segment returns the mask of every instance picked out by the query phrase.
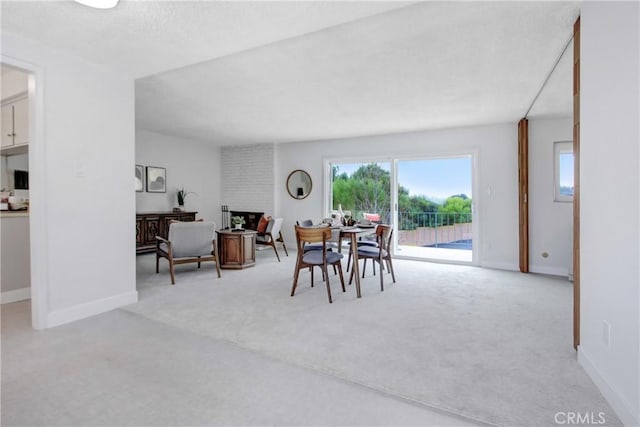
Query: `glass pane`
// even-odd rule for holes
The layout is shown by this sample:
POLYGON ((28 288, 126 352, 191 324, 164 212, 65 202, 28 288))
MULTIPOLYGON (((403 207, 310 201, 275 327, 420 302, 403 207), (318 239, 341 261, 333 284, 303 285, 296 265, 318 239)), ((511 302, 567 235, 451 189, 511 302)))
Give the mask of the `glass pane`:
POLYGON ((559 183, 560 187, 559 189, 560 195, 567 196, 573 196, 574 192, 574 158, 573 153, 561 152, 559 156, 559 183))
POLYGON ((380 221, 389 224, 391 220, 390 211, 391 202, 390 189, 390 163, 383 162, 371 163, 335 163, 331 165, 332 171, 332 209, 337 212, 341 207, 345 214, 356 220, 364 218, 365 214, 372 215, 380 221))
POLYGON ((470 156, 450 158, 399 161, 397 165, 398 179, 398 244, 397 253, 403 256, 472 262, 472 160, 470 156))

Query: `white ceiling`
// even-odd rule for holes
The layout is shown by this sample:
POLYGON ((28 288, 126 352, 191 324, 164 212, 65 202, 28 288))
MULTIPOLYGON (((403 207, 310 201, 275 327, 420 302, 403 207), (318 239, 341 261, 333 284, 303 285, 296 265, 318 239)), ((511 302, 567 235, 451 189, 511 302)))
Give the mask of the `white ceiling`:
MULTIPOLYGON (((579 12, 579 3, 553 2, 320 2, 122 1, 114 10, 95 10, 70 2, 2 2, 2 30, 61 49, 136 77, 136 127, 208 141, 218 145, 311 140, 516 121, 524 115, 569 37, 579 12)), ((532 110, 530 117, 568 116, 571 112, 571 53, 570 49, 532 110)))

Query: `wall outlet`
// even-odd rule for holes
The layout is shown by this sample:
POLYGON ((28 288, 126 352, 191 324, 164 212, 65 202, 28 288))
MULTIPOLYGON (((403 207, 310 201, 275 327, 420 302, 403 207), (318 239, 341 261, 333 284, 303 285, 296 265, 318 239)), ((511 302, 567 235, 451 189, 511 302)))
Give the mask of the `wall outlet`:
POLYGON ((609 323, 603 319, 602 324, 602 336, 603 344, 608 348, 610 348, 610 339, 611 327, 609 323))

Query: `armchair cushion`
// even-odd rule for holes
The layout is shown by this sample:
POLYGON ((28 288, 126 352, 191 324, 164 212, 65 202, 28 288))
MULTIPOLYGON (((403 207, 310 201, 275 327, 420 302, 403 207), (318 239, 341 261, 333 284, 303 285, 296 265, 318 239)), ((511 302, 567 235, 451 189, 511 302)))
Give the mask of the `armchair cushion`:
POLYGON ((278 239, 283 221, 283 218, 274 218, 270 217, 264 232, 259 232, 255 239, 259 242, 270 243, 272 239, 278 239))
POLYGON ((265 233, 267 229, 267 227, 271 219, 270 215, 269 217, 262 216, 259 221, 256 232, 261 233, 265 233))
POLYGON ((168 240, 171 244, 173 258, 207 256, 211 256, 213 249, 213 241, 215 238, 215 223, 211 222, 183 222, 179 223, 171 223, 169 229, 168 240))

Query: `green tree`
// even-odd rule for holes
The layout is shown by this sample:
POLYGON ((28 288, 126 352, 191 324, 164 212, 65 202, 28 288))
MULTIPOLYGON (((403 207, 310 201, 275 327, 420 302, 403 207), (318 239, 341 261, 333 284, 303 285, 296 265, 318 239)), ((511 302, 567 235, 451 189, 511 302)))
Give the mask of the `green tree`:
POLYGON ((435 225, 436 214, 440 205, 422 195, 416 195, 410 196, 408 190, 401 186, 399 187, 398 204, 400 224, 400 229, 405 230, 412 230, 418 227, 430 227, 435 225))
POLYGON ((443 224, 449 225, 455 223, 471 222, 471 206, 472 200, 462 193, 461 195, 452 196, 446 199, 444 204, 438 208, 439 213, 443 214, 443 224))
POLYGON ((344 210, 350 210, 354 216, 364 212, 378 213, 384 221, 387 218, 390 211, 390 173, 374 163, 360 166, 350 177, 346 173, 340 174, 338 166, 334 166, 332 171, 333 185, 333 209, 337 209, 340 204, 344 210))

